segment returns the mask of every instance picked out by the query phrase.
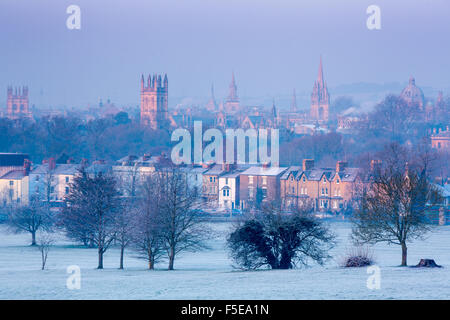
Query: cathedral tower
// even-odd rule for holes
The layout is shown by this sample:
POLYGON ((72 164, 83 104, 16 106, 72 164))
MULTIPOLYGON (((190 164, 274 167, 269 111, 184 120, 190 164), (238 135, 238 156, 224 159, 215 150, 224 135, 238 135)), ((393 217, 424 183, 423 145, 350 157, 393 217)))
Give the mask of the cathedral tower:
POLYGON ((168 123, 168 80, 167 75, 164 76, 164 80, 162 82, 161 75, 154 74, 153 78, 149 74, 146 86, 144 82, 144 74, 141 78, 141 114, 140 112, 141 125, 149 127, 153 129, 160 129, 166 127, 168 123))
POLYGON ((324 79, 323 73, 322 58, 320 58, 320 63, 319 68, 318 77, 314 84, 313 91, 311 97, 311 104, 310 115, 311 119, 316 120, 327 122, 329 119, 329 112, 330 96, 328 92, 327 85, 324 79))
POLYGON ((10 85, 7 89, 7 117, 11 119, 27 118, 31 118, 33 116, 29 110, 29 106, 28 87, 20 87, 13 89, 10 85))

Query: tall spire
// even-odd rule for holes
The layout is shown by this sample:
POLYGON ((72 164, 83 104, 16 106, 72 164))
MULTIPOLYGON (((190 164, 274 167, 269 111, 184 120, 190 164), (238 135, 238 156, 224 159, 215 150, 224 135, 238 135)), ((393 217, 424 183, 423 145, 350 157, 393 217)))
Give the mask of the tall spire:
POLYGON ((215 100, 214 89, 214 85, 212 82, 211 87, 211 99, 214 100, 215 100))
POLYGON ((273 97, 272 112, 271 110, 272 116, 275 120, 277 117, 277 112, 275 103, 275 99, 273 97))
POLYGON ((291 104, 291 110, 292 112, 296 112, 297 110, 296 94, 295 87, 293 90, 293 94, 291 104))
POLYGON ((212 83, 211 88, 211 95, 210 99, 207 104, 206 107, 207 110, 212 111, 216 111, 217 107, 217 105, 215 99, 214 90, 214 86, 212 83))
POLYGON ((318 73, 318 82, 322 84, 323 82, 323 71, 322 56, 320 56, 319 72, 318 73))
POLYGON ((228 101, 236 101, 238 100, 237 93, 237 85, 236 87, 234 72, 232 72, 232 79, 229 88, 229 92, 228 101))

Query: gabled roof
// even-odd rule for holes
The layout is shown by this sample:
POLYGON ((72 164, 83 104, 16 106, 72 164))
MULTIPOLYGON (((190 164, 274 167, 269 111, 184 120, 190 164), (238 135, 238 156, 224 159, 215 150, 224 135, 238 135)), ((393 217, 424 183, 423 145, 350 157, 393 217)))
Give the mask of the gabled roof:
POLYGON ((220 175, 224 173, 225 171, 220 164, 217 164, 211 167, 208 171, 204 172, 205 175, 220 175))
MULTIPOLYGON (((52 174, 57 175, 72 175, 76 174, 78 170, 81 166, 78 164, 55 164, 55 169, 51 171, 52 174)), ((49 173, 49 168, 48 164, 42 164, 37 166, 29 173, 32 174, 36 174, 40 175, 49 173)))
POLYGON ((297 175, 301 173, 302 167, 298 166, 291 166, 286 170, 280 178, 281 180, 285 180, 288 179, 291 173, 293 174, 296 179, 297 175))
POLYGON ((25 176, 24 171, 22 170, 14 170, 7 173, 1 177, 0 178, 0 179, 7 180, 20 180, 24 178, 25 176))
POLYGON ((338 174, 342 182, 353 182, 356 178, 358 176, 359 170, 358 168, 345 168, 345 170, 335 174, 338 174))

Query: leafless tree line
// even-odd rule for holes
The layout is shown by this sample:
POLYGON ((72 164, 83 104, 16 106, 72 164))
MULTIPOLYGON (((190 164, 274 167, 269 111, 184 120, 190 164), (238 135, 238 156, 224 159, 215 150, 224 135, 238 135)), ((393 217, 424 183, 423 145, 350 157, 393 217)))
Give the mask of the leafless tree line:
POLYGON ((114 177, 102 173, 90 175, 83 171, 74 179, 72 191, 66 199, 67 205, 59 217, 59 224, 72 239, 97 247, 98 251, 98 269, 103 268, 103 255, 109 247, 115 243, 120 246, 120 268, 124 268, 124 251, 128 247, 148 262, 148 269, 154 269, 156 263, 167 257, 169 270, 173 270, 176 256, 181 252, 205 248, 204 241, 208 236, 198 209, 198 195, 187 183, 186 176, 177 169, 172 167, 154 173, 142 179, 131 179, 133 192, 122 194, 114 177))

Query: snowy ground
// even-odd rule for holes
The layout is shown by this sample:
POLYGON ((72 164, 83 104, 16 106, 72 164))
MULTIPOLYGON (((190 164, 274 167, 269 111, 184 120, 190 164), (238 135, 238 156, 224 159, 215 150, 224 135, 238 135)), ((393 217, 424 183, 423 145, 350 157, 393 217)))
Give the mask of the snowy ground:
POLYGON ((331 227, 339 237, 339 243, 332 252, 334 258, 325 267, 315 266, 305 269, 278 271, 267 270, 250 272, 237 271, 232 268, 224 240, 230 227, 230 223, 216 223, 211 225, 220 235, 210 243, 211 250, 195 253, 188 253, 176 260, 175 271, 165 271, 166 263, 161 263, 158 270, 148 272, 144 261, 137 259, 133 253, 129 252, 125 261, 126 270, 118 270, 119 255, 117 249, 110 249, 105 256, 105 270, 96 270, 96 250, 79 247, 63 239, 57 242, 48 257, 48 270, 40 271, 40 254, 37 249, 28 246, 29 235, 13 235, 6 232, 4 225, 0 225, 0 299, 450 299, 450 226, 437 227, 436 231, 425 241, 410 244, 408 260, 409 264, 416 264, 422 258, 432 258, 445 268, 437 269, 398 268, 400 261, 400 247, 394 246, 378 245, 374 247, 374 254, 381 271, 381 290, 369 290, 366 285, 368 275, 365 268, 353 269, 344 269, 338 266, 340 259, 351 245, 348 239, 350 225, 343 222, 332 222, 331 227), (70 265, 78 265, 81 269, 81 290, 66 289, 66 268, 70 265))

